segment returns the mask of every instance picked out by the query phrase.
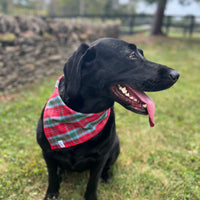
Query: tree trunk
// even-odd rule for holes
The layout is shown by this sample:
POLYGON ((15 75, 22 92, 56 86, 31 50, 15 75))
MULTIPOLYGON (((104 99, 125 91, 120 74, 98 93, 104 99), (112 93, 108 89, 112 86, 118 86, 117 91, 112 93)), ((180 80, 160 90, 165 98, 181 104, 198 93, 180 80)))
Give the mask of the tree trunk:
POLYGON ((163 35, 162 28, 164 16, 164 12, 166 7, 167 1, 168 0, 158 0, 156 13, 155 14, 151 29, 151 31, 150 35, 163 35))

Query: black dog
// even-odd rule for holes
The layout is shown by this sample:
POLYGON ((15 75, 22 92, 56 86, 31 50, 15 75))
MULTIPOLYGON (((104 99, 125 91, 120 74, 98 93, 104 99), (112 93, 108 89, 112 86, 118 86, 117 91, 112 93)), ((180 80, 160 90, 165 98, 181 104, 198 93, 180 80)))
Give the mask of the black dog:
MULTIPOLYGON (((50 144, 50 138, 46 138, 44 130, 45 122, 43 121, 44 109, 38 124, 37 131, 37 140, 43 151, 43 155, 47 165, 49 177, 49 184, 45 199, 56 197, 57 199, 59 193, 60 177, 60 171, 64 169, 72 171, 77 171, 90 170, 90 176, 85 195, 85 200, 97 200, 97 187, 100 176, 106 183, 110 177, 108 172, 110 167, 116 160, 120 151, 119 142, 115 129, 115 119, 113 105, 115 100, 126 108, 134 112, 141 114, 149 115, 150 126, 154 126, 154 102, 146 95, 141 91, 158 91, 166 89, 172 86, 179 79, 179 73, 172 69, 162 65, 148 61, 144 58, 143 51, 139 49, 134 45, 118 39, 107 38, 103 38, 96 41, 89 46, 85 44, 81 44, 77 51, 73 54, 64 67, 64 75, 60 80, 57 86, 62 101, 65 105, 79 114, 84 113, 90 117, 90 113, 100 113, 107 110, 107 120, 101 131, 93 137, 84 142, 80 141, 74 145, 73 144, 66 148, 65 143, 68 139, 65 132, 66 137, 61 141, 55 141, 54 145, 60 146, 60 149, 50 144)), ((59 122, 54 119, 55 128, 59 122)))

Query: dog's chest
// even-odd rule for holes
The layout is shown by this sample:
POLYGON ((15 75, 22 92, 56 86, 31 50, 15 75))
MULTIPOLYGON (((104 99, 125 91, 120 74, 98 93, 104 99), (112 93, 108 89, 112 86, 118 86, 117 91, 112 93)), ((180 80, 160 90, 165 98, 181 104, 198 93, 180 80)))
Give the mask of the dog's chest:
POLYGON ((85 142, 96 136, 99 132, 100 133, 106 124, 110 115, 110 109, 99 113, 84 114, 84 113, 77 112, 68 107, 62 100, 59 94, 59 89, 58 89, 61 78, 62 80, 62 75, 58 80, 56 84, 55 89, 53 93, 47 103, 45 107, 43 118, 44 130, 45 135, 52 149, 61 149, 66 148, 80 144, 85 142))
POLYGON ((90 168, 91 164, 96 162, 99 158, 101 158, 104 154, 99 152, 98 147, 96 149, 92 149, 91 152, 86 148, 82 146, 81 148, 80 146, 75 149, 63 149, 59 152, 53 155, 54 159, 59 165, 62 169, 66 169, 70 171, 77 171, 81 172, 86 170, 90 168))

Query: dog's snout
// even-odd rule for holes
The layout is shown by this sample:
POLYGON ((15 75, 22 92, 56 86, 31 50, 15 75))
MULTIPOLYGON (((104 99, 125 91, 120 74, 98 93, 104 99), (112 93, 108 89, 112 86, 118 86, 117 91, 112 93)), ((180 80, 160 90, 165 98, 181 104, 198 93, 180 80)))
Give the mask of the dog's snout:
POLYGON ((172 81, 173 80, 175 83, 177 81, 180 75, 179 72, 178 72, 175 70, 171 70, 170 74, 169 75, 172 81))

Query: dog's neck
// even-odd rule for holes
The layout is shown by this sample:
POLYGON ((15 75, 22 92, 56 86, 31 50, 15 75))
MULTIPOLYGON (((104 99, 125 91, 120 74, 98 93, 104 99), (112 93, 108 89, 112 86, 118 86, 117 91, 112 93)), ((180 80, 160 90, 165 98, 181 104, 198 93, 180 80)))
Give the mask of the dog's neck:
POLYGON ((70 108, 75 111, 83 113, 98 113, 104 111, 113 106, 114 102, 115 101, 112 101, 100 98, 91 98, 91 97, 87 95, 83 97, 84 96, 78 96, 77 98, 73 99, 70 98, 67 93, 64 81, 64 77, 60 82, 59 87, 59 92, 62 99, 65 104, 70 108))

